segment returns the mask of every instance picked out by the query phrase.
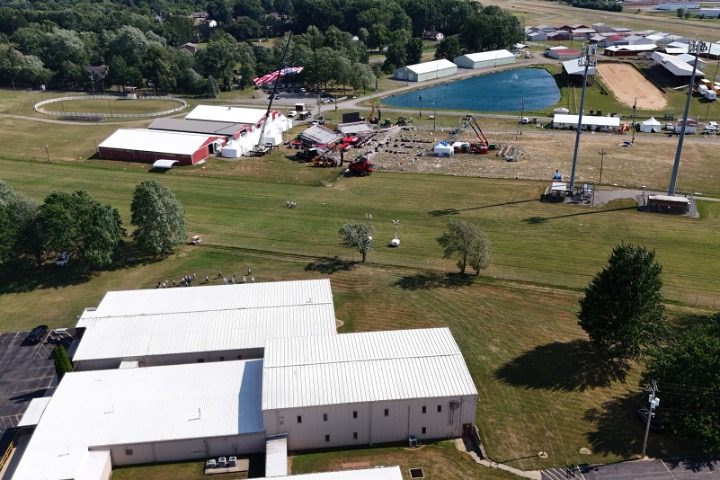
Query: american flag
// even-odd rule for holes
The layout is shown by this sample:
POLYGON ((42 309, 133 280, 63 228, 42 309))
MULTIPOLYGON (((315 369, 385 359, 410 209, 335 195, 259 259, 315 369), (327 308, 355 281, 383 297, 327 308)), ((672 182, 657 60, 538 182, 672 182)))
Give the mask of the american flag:
POLYGON ((304 67, 288 67, 283 69, 272 72, 260 77, 253 79, 254 86, 259 86, 267 84, 275 81, 279 77, 284 77, 285 75, 298 74, 303 71, 304 67))

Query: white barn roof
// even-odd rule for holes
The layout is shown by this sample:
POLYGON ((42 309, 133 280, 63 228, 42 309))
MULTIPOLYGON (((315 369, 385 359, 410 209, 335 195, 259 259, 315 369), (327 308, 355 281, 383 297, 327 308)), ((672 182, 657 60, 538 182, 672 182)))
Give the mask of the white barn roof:
POLYGON ((307 281, 275 282, 201 287, 142 290, 108 293, 96 310, 86 310, 76 326, 87 329, 73 357, 74 361, 138 357, 194 352, 205 352, 263 348, 268 339, 286 337, 316 335, 331 335, 336 333, 336 322, 329 280, 311 280, 307 281))
MULTIPOLYGON (((671 73, 676 76, 692 76, 693 65, 688 63, 677 57, 659 52, 653 52, 652 58, 657 64, 662 66, 671 73)), ((698 67, 696 71, 696 76, 700 77, 705 75, 698 67)))
MULTIPOLYGON (((580 59, 570 59, 572 60, 562 61, 563 68, 568 75, 584 75, 585 70, 585 66, 579 65, 580 59)), ((595 66, 588 66, 588 75, 593 77, 596 73, 596 69, 595 66)))
POLYGON ((37 398, 33 398, 30 402, 26 410, 17 426, 19 427, 34 426, 39 423, 44 411, 52 397, 41 397, 37 398))
POLYGON ((469 59, 472 63, 491 60, 497 60, 507 58, 513 58, 516 56, 507 50, 503 49, 502 50, 498 50, 479 52, 464 55, 455 59, 456 61, 460 58, 465 58, 469 59))
POLYGON ((263 432, 263 421, 260 409, 262 360, 250 360, 181 365, 135 369, 71 372, 66 374, 46 408, 14 475, 13 479, 43 479, 48 480, 78 478, 101 462, 103 458, 93 458, 87 447, 238 435, 263 432))
MULTIPOLYGON (((241 124, 260 124, 266 113, 267 109, 259 109, 230 106, 198 105, 184 118, 188 120, 200 120, 241 124)), ((271 111, 271 119, 282 115, 276 111, 271 111)))
POLYGON ((99 144, 99 148, 104 148, 139 151, 185 155, 191 155, 203 146, 211 137, 210 135, 181 132, 176 132, 142 129, 119 129, 99 144))
MULTIPOLYGON (((332 294, 329 279, 252 283, 245 284, 132 290, 108 292, 96 309, 84 311, 83 318, 97 317, 143 315, 225 310, 304 305, 309 304, 328 304, 332 306, 332 294)), ((82 317, 77 326, 84 326, 82 317)))
POLYGON ((399 465, 392 467, 381 467, 358 470, 347 470, 341 471, 301 474, 286 476, 267 477, 257 480, 403 480, 402 474, 399 465))
POLYGON ((269 340, 265 350, 263 381, 263 410, 323 405, 415 398, 430 398, 478 394, 457 344, 447 328, 379 332, 356 333, 319 337, 293 338, 269 340))
MULTIPOLYGON (((620 123, 620 117, 595 116, 583 115, 582 124, 588 126, 615 127, 619 127, 620 123)), ((579 116, 578 115, 554 114, 553 123, 558 124, 566 124, 577 125, 579 116)))
POLYGON ((437 60, 408 66, 404 67, 417 74, 421 74, 428 73, 449 68, 456 68, 457 66, 453 63, 446 59, 437 60))

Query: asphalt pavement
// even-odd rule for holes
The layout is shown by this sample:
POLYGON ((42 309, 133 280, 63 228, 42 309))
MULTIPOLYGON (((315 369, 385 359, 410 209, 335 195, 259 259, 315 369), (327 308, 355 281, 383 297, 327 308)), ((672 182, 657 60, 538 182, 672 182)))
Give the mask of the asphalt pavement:
POLYGON ((680 461, 674 462, 666 460, 652 459, 618 463, 585 468, 579 471, 562 468, 545 469, 541 473, 542 480, 716 480, 720 479, 720 461, 680 461))

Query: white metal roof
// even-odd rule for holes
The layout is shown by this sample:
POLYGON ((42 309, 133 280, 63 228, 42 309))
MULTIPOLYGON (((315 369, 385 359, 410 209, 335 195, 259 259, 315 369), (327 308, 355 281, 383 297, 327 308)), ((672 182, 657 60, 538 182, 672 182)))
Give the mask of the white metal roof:
POLYGON ((34 426, 38 424, 42 416, 44 411, 52 397, 41 397, 32 399, 17 426, 19 427, 34 426))
POLYGON ((636 52, 651 51, 657 48, 657 44, 649 43, 647 44, 621 45, 618 45, 607 47, 606 50, 611 51, 634 51, 636 52))
POLYGON ((15 480, 41 479, 46 480, 77 478, 88 462, 88 447, 92 447, 262 433, 263 423, 260 409, 262 360, 249 360, 192 364, 134 369, 72 372, 66 374, 49 403, 31 439, 14 475, 15 480))
POLYGON ((266 456, 265 473, 266 477, 283 477, 288 475, 287 437, 286 435, 280 435, 266 438, 266 456))
POLYGON ((478 62, 490 60, 495 60, 507 58, 513 58, 515 57, 512 53, 505 49, 500 50, 487 51, 468 54, 460 56, 455 59, 456 61, 460 59, 465 58, 473 62, 478 62))
POLYGON ((358 470, 350 470, 292 475, 279 477, 268 477, 257 480, 403 480, 402 474, 399 466, 381 467, 358 470))
POLYGON ((649 195, 648 198, 649 200, 653 200, 678 203, 689 204, 690 200, 685 197, 676 196, 672 195, 664 195, 659 194, 655 195, 649 195))
POLYGON ((169 169, 173 167, 175 165, 179 163, 179 161, 175 160, 162 159, 155 161, 153 164, 153 168, 164 169, 169 169))
POLYGON ((252 308, 111 317, 100 317, 84 318, 80 321, 86 330, 73 357, 73 361, 122 358, 138 358, 146 356, 194 352, 206 352, 264 348, 267 339, 273 338, 318 335, 331 335, 336 333, 335 315, 332 303, 319 304, 308 303, 294 306, 267 306, 252 308))
MULTIPOLYGON (((562 62, 563 68, 569 75, 584 75, 585 66, 579 65, 580 59, 572 59, 562 62)), ((592 76, 596 74, 596 70, 595 66, 588 66, 588 75, 592 76)))
POLYGON ((263 377, 263 410, 272 409, 415 398, 429 398, 478 394, 457 344, 447 328, 356 333, 319 337, 293 338, 268 340, 265 350, 265 363, 263 377))
MULTIPOLYGON (((620 117, 593 116, 587 115, 583 115, 582 124, 584 125, 614 127, 619 127, 620 121, 620 117)), ((555 114, 553 119, 553 123, 568 124, 572 124, 577 125, 579 115, 555 114)))
POLYGON ((84 326, 83 318, 95 317, 165 314, 188 312, 197 312, 289 306, 296 306, 310 304, 333 304, 330 282, 328 279, 252 283, 229 285, 202 286, 114 291, 108 292, 95 310, 86 310, 77 327, 84 326))
POLYGON ((99 148, 105 148, 186 155, 191 155, 204 145, 211 137, 210 135, 181 132, 177 132, 142 129, 119 129, 99 144, 99 148))
POLYGON ((431 72, 439 70, 443 70, 449 68, 458 68, 455 64, 446 59, 437 60, 408 66, 404 67, 417 74, 422 74, 431 72))
POLYGON ((653 117, 650 117, 650 118, 641 122, 642 125, 654 126, 658 126, 662 124, 653 117))
MULTIPOLYGON (((246 124, 259 124, 263 119, 266 113, 266 109, 247 108, 231 106, 198 105, 184 118, 188 120, 200 120, 246 124)), ((278 118, 286 118, 277 111, 271 111, 271 120, 278 118)))
MULTIPOLYGON (((692 76, 693 65, 686 62, 677 57, 659 52, 653 52, 652 59, 658 64, 662 66, 676 76, 692 76)), ((699 77, 704 75, 700 68, 696 68, 696 75, 699 77)))

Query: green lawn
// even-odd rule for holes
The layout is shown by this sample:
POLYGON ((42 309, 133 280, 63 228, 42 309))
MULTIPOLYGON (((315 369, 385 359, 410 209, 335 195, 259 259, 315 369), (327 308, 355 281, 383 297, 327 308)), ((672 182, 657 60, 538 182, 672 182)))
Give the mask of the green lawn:
POLYGON ((157 100, 138 100, 120 99, 114 100, 92 99, 79 99, 52 103, 43 107, 46 111, 65 112, 92 113, 139 114, 159 112, 171 109, 181 105, 176 102, 157 100))

